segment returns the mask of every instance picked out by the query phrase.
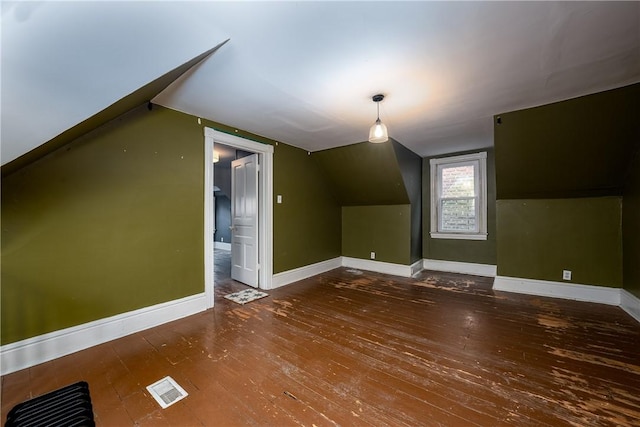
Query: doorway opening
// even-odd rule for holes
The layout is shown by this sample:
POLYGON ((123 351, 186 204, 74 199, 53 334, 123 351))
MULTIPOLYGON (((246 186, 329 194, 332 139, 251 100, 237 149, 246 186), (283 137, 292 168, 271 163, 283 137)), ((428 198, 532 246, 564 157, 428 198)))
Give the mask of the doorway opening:
MULTIPOLYGON (((273 146, 260 143, 205 127, 204 131, 205 141, 205 179, 204 192, 205 210, 204 214, 205 272, 205 291, 208 307, 212 307, 214 303, 214 294, 215 248, 214 237, 217 231, 215 224, 216 187, 221 188, 215 184, 215 167, 213 161, 215 146, 228 147, 243 153, 255 153, 257 180, 256 194, 253 198, 257 209, 255 237, 255 259, 248 257, 242 260, 251 268, 255 268, 257 275, 257 280, 255 284, 259 289, 271 289, 272 285, 273 233, 272 217, 273 213, 273 203, 272 199, 273 189, 273 146)), ((244 237, 243 232, 247 225, 237 218, 237 222, 243 229, 238 231, 235 240, 233 234, 235 225, 231 223, 231 235, 227 234, 229 246, 217 244, 233 252, 235 242, 241 248, 240 242, 244 237)), ((246 174, 238 172, 244 170, 251 170, 251 166, 244 169, 236 165, 236 179, 239 175, 241 180, 246 179, 246 174)), ((222 236, 226 230, 221 230, 218 234, 222 236)), ((233 199, 228 201, 233 204, 233 199)), ((249 194, 250 200, 253 195, 249 194)), ((246 166, 246 161, 242 164, 246 166)))
POLYGON ((258 286, 257 255, 257 217, 258 213, 257 204, 257 198, 258 172, 256 167, 257 161, 257 154, 219 143, 214 141, 214 281, 216 285, 231 279, 244 284, 254 287, 258 286))

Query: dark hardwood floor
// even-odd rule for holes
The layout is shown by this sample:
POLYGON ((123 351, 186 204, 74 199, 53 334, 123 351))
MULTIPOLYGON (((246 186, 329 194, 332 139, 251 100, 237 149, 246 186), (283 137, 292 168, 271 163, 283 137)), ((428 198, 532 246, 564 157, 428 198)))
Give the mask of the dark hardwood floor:
POLYGON ((16 403, 80 380, 89 382, 97 424, 104 426, 148 425, 203 426, 314 426, 640 426, 640 325, 618 307, 496 292, 491 289, 492 279, 424 271, 417 278, 409 279, 342 268, 269 292, 269 296, 242 306, 222 298, 226 294, 246 287, 230 279, 223 261, 218 258, 215 307, 211 310, 2 377, 2 420, 16 403), (190 396, 163 410, 146 391, 146 386, 170 374, 190 396))

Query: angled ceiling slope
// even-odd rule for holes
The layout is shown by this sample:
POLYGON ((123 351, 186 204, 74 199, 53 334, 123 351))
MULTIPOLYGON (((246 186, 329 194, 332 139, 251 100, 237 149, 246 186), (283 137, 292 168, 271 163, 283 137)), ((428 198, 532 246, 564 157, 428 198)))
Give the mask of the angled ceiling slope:
POLYGON ((134 108, 148 102, 188 71, 200 64, 227 42, 229 38, 213 48, 206 51, 161 76, 112 104, 106 108, 58 135, 51 140, 2 166, 2 176, 6 176, 35 161, 78 138, 94 130, 134 108))
POLYGON ((345 206, 388 205, 410 204, 410 199, 403 178, 402 172, 394 146, 400 144, 391 138, 388 144, 373 144, 366 142, 314 152, 312 156, 328 178, 333 192, 340 205, 345 206))
POLYGON ((495 120, 496 184, 498 199, 537 199, 618 196, 623 195, 632 159, 640 149, 640 82, 625 87, 537 107, 500 114, 495 120))
POLYGON ((493 115, 623 86, 640 80, 640 2, 401 2, 387 1, 339 2, 302 2, 203 2, 202 15, 216 26, 224 27, 234 42, 178 85, 166 89, 154 102, 164 106, 221 123, 313 152, 366 141, 368 131, 376 117, 376 107, 370 97, 378 92, 386 95, 380 106, 380 118, 388 126, 391 137, 422 157, 489 147, 493 142, 493 115), (371 25, 383 17, 383 25, 371 25))
POLYGON ((640 82, 640 2, 610 1, 545 1, 541 2, 321 1, 2 1, 2 61, 2 162, 12 161, 213 45, 211 41, 234 40, 210 59, 155 96, 151 102, 313 152, 365 141, 377 112, 370 96, 382 92, 386 97, 380 105, 380 118, 389 128, 390 137, 422 157, 483 148, 493 145, 493 114, 538 106, 640 82), (384 25, 371 25, 383 17, 384 25))

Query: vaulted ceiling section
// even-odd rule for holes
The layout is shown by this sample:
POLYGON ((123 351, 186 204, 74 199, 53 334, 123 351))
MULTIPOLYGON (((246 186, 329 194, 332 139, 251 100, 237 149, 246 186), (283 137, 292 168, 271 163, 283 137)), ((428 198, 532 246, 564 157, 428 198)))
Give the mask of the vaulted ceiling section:
POLYGON ((115 2, 2 2, 2 90, 1 97, 2 165, 9 163, 56 138, 89 130, 85 125, 108 119, 130 101, 148 97, 155 103, 314 152, 363 142, 377 110, 370 97, 378 92, 386 95, 379 112, 393 139, 423 157, 492 146, 494 115, 615 88, 640 81, 640 2, 160 2, 119 1, 115 2))

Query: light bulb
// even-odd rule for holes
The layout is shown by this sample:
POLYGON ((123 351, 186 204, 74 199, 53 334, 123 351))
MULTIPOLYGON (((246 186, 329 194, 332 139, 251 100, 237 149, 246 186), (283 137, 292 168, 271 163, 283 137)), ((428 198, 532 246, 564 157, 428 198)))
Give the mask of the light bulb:
POLYGON ((369 142, 376 143, 382 143, 388 141, 388 132, 386 126, 378 118, 375 123, 371 128, 369 134, 369 142))
POLYGON ((378 123, 375 125, 375 129, 374 134, 376 138, 380 138, 383 134, 383 130, 381 125, 382 124, 378 123))

